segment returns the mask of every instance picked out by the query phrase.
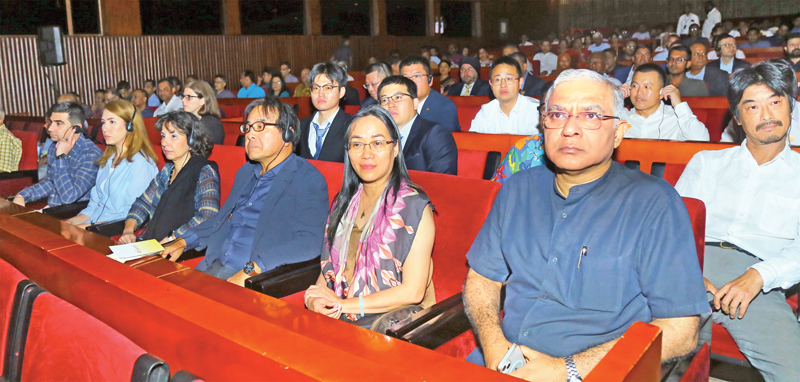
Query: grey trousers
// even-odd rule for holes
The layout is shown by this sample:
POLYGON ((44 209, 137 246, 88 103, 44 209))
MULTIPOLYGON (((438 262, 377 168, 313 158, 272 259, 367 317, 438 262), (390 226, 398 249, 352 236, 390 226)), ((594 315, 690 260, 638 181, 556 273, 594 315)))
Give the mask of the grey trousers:
POLYGON ((210 275, 221 279, 226 280, 238 273, 238 270, 232 270, 224 266, 219 260, 215 260, 208 268, 202 271, 203 272, 210 275))
MULTIPOLYGON (((761 292, 750 304, 744 317, 732 319, 721 311, 712 312, 712 321, 724 326, 732 336, 740 350, 767 381, 800 381, 800 325, 781 291, 776 289, 767 293, 761 292)), ((717 289, 740 276, 752 265, 761 260, 733 249, 724 249, 717 246, 706 246, 703 274, 717 289)), ((709 301, 713 301, 713 295, 709 294, 709 301)))

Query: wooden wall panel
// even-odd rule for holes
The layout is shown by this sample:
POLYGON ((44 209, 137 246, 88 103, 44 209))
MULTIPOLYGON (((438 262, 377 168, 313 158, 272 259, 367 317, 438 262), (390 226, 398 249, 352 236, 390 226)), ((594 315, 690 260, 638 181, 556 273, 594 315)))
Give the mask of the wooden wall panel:
MULTIPOLYGON (((38 65, 34 36, 0 36, 0 108, 9 113, 25 113, 41 116, 56 99, 44 75, 49 72, 59 85, 61 92, 78 91, 84 103, 91 104, 94 89, 116 86, 117 81, 124 79, 130 81, 133 87, 142 87, 145 79, 158 79, 172 74, 183 79, 186 75, 195 74, 209 83, 218 72, 228 76, 230 90, 238 89, 238 78, 240 71, 247 69, 258 71, 264 66, 279 67, 280 62, 285 60, 292 63, 294 73, 299 76, 300 70, 327 59, 339 43, 339 36, 67 36, 64 42, 68 65, 46 68, 38 65)), ((477 39, 435 37, 355 36, 350 39, 354 55, 354 71, 362 70, 371 55, 384 60, 391 49, 399 49, 402 54, 417 54, 421 45, 436 45, 444 52, 448 43, 477 45, 477 39)))

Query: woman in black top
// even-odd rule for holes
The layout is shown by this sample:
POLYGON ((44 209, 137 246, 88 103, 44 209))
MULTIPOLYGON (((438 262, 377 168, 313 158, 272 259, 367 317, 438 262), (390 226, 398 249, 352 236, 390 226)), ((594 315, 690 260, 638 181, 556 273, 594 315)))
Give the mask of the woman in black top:
POLYGON ((222 123, 220 120, 220 111, 213 88, 205 81, 199 80, 187 84, 181 98, 182 98, 184 111, 191 113, 197 116, 211 138, 213 143, 221 145, 224 142, 225 134, 222 123))

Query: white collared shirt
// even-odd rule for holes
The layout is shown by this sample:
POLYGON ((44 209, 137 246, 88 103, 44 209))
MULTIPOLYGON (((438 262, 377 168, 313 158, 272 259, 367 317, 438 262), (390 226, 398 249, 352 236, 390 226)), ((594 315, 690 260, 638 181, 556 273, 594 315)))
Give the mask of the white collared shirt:
POLYGON ((471 83, 473 84, 468 84, 464 83, 464 85, 460 94, 460 96, 467 96, 471 95, 471 92, 474 88, 476 82, 471 83))
POLYGON ((739 146, 721 150, 700 151, 691 159, 675 187, 681 196, 700 199, 706 204, 706 242, 730 242, 754 254, 763 261, 751 266, 759 272, 764 282, 763 292, 778 288, 788 288, 800 280, 800 179, 800 155, 790 149, 789 145, 771 161, 759 166, 744 142, 739 146))
POLYGON ((670 140, 685 141, 689 140, 696 141, 709 141, 709 134, 704 124, 698 120, 686 102, 683 102, 674 107, 668 106, 661 100, 658 109, 652 114, 646 118, 636 113, 634 108, 630 111, 625 119, 631 126, 625 134, 625 138, 637 138, 670 140))
POLYGON ((316 112, 309 127, 309 132, 308 145, 312 158, 316 153, 317 132, 313 124, 317 124, 320 128, 324 129, 327 127, 324 133, 323 139, 322 141, 323 145, 328 133, 330 132, 330 126, 336 117, 340 110, 338 106, 337 107, 336 112, 322 124, 319 123, 319 119, 320 113, 316 112))
POLYGON ((534 55, 534 61, 540 61, 540 73, 549 73, 557 69, 558 56, 551 52, 546 53, 541 53, 541 52, 534 55))
POLYGON ((700 24, 699 17, 693 13, 688 14, 690 15, 683 14, 680 16, 676 30, 676 33, 680 35, 689 35, 689 29, 692 24, 700 24))
POLYGON ((702 34, 701 36, 707 39, 711 40, 711 34, 715 25, 721 22, 722 19, 720 11, 715 7, 708 13, 707 18, 704 23, 702 29, 702 34))
MULTIPOLYGON (((719 58, 715 50, 708 51, 707 58, 709 62, 715 60, 719 58)), ((735 58, 740 59, 744 59, 747 57, 741 49, 737 49, 736 53, 735 58)))
POLYGON ((415 114, 415 116, 403 126, 398 126, 399 131, 400 135, 400 146, 401 150, 403 149, 410 133, 411 128, 412 128, 415 121, 420 114, 415 114))
POLYGON ((156 117, 166 114, 173 111, 179 111, 183 110, 183 104, 181 98, 177 95, 173 95, 173 96, 168 103, 163 103, 154 111, 153 116, 156 117))
POLYGON ((503 112, 497 99, 483 105, 473 120, 469 131, 481 133, 497 134, 532 135, 540 133, 538 127, 540 118, 538 110, 539 105, 539 101, 533 98, 527 97, 519 94, 515 104, 508 116, 503 112))
POLYGON ((423 108, 424 104, 430 96, 430 94, 424 99, 426 100, 420 100, 417 109, 417 113, 418 115, 421 114, 422 110, 424 110, 423 108))

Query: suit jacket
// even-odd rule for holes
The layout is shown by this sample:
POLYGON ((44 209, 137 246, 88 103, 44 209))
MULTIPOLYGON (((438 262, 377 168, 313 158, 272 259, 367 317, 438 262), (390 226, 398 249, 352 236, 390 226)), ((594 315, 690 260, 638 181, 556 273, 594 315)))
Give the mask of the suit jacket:
POLYGON ((684 77, 680 84, 677 88, 679 90, 682 97, 707 97, 709 92, 705 82, 700 80, 684 77))
POLYGON ((361 108, 363 109, 369 106, 380 104, 373 98, 368 93, 366 97, 361 101, 361 108))
MULTIPOLYGON (((722 97, 727 96, 729 74, 720 68, 721 59, 718 59, 707 64, 704 76, 704 81, 708 86, 709 96, 716 97, 722 97)), ((733 72, 749 67, 751 64, 746 61, 734 58, 733 65, 733 72)))
POLYGON ((458 157, 457 148, 453 136, 449 130, 433 122, 417 116, 412 125, 407 139, 403 148, 403 154, 407 169, 457 175, 457 165, 458 157))
MULTIPOLYGON (((352 116, 346 113, 340 108, 335 116, 324 141, 317 159, 323 161, 340 162, 344 162, 346 137, 345 136, 347 127, 352 116)), ((300 140, 294 153, 306 159, 313 159, 310 149, 308 140, 310 135, 311 123, 314 117, 314 114, 300 121, 300 140)))
POLYGON ((345 96, 341 98, 339 104, 342 108, 348 105, 356 106, 360 105, 359 95, 358 90, 351 86, 348 85, 344 88, 346 89, 345 96))
POLYGON ((622 65, 617 64, 609 75, 623 83, 626 83, 628 77, 631 70, 632 70, 632 66, 622 65))
MULTIPOLYGON (((251 261, 259 260, 264 265, 263 272, 282 265, 310 260, 321 255, 324 233, 329 207, 326 181, 320 172, 307 161, 294 155, 289 155, 284 166, 278 174, 264 200, 261 212, 257 221, 252 250, 250 257, 251 261)), ((254 171, 260 164, 248 162, 238 170, 229 196, 216 215, 191 230, 200 240, 199 248, 207 247, 205 258, 198 264, 197 269, 204 270, 223 255, 223 245, 229 233, 227 229, 222 229, 241 197, 250 193, 255 185, 254 171)))
POLYGON ((537 96, 541 97, 543 96, 542 91, 546 82, 546 81, 537 76, 530 73, 526 73, 523 86, 520 93, 524 95, 529 97, 533 97, 537 96))
MULTIPOLYGON (((470 94, 472 96, 486 96, 493 97, 493 94, 490 83, 486 81, 479 78, 473 85, 470 94)), ((449 96, 460 96, 463 89, 465 85, 463 82, 459 82, 450 87, 447 94, 449 96)))
POLYGON ((453 101, 437 92, 431 89, 429 96, 425 100, 420 116, 425 119, 441 126, 451 132, 455 132, 460 131, 460 127, 458 118, 457 109, 453 101))

